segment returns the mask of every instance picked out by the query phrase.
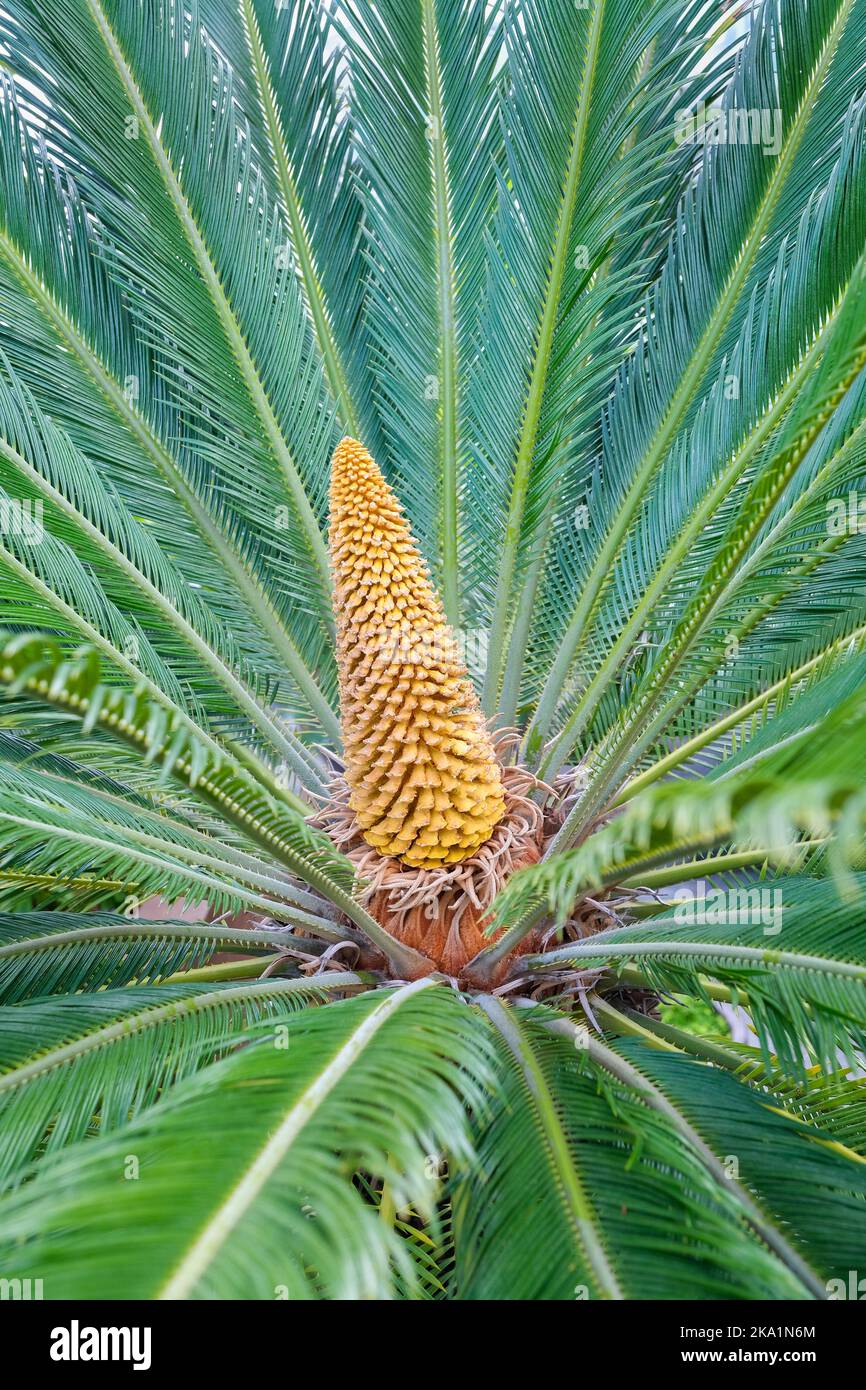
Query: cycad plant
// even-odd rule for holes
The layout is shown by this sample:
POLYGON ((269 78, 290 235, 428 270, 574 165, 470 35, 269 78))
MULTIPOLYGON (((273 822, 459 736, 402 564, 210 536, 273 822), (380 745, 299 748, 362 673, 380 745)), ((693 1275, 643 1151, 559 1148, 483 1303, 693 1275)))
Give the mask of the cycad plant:
POLYGON ((0 1268, 6 1279, 41 1279, 45 1298, 845 1298, 866 1246, 866 874, 862 873, 866 751, 866 155, 866 0, 3 0, 0 9, 0 851, 0 1268), (754 1046, 706 1023, 711 1000, 739 1008, 754 1046))

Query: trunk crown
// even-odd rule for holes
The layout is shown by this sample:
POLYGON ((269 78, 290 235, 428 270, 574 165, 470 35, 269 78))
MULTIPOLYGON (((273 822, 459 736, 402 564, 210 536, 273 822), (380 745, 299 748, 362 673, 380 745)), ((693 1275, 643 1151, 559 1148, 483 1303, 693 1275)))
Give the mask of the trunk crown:
POLYGON ((329 542, 333 572, 341 715, 350 803, 365 840, 380 853, 414 867, 431 867, 464 861, 487 840, 506 810, 500 770, 480 706, 428 572, 397 500, 366 448, 348 437, 337 446, 332 463, 329 542))

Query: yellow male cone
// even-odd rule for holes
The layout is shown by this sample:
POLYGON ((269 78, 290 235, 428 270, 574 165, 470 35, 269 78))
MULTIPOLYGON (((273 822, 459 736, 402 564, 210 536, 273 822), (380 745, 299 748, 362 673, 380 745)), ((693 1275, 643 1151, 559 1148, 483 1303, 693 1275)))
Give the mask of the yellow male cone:
POLYGON ((341 714, 350 805, 365 840, 382 855, 394 857, 414 868, 433 868, 467 859, 487 840, 506 809, 500 771, 477 698, 458 655, 455 639, 397 500, 366 448, 348 437, 337 446, 332 463, 329 542, 333 572, 341 714))

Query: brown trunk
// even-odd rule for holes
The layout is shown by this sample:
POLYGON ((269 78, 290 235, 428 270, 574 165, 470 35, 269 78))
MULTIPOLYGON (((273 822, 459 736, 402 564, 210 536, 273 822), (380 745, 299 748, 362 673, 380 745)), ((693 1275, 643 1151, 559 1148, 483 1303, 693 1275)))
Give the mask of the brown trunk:
MULTIPOLYGON (((465 894, 457 887, 440 893, 429 907, 422 903, 415 907, 395 913, 391 905, 392 895, 387 889, 374 893, 369 900, 368 909, 377 921, 399 940, 427 956, 442 972, 459 980, 466 965, 485 947, 493 943, 502 933, 486 937, 485 927, 489 919, 485 911, 466 901, 465 894), (454 908, 459 902, 460 910, 455 913, 454 908), (432 917, 429 908, 435 908, 432 917)), ((530 934, 501 965, 497 973, 496 984, 504 977, 513 958, 537 947, 536 934, 530 934)), ((540 847, 530 842, 523 847, 516 869, 537 863, 541 856, 540 847)))

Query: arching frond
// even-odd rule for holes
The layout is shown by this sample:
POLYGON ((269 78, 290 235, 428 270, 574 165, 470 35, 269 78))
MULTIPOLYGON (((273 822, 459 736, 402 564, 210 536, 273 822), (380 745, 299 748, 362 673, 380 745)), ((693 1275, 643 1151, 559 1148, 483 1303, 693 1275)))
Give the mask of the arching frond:
POLYGON ((743 996, 753 1026, 763 1044, 767 1062, 774 1055, 789 1074, 801 1075, 812 1059, 830 1071, 845 1057, 854 1068, 866 1040, 866 878, 856 875, 853 897, 842 896, 832 883, 785 876, 730 889, 707 888, 644 925, 606 930, 591 941, 568 944, 535 961, 542 970, 568 963, 579 969, 604 965, 616 973, 628 964, 634 964, 652 988, 701 996, 705 976, 729 986, 735 998, 743 996))
POLYGON ((251 1022, 324 1001, 332 991, 349 991, 358 986, 356 977, 340 972, 310 980, 270 980, 245 984, 198 986, 182 984, 112 990, 0 1008, 0 1114, 3 1118, 0 1152, 0 1184, 4 1185, 39 1152, 51 1153, 78 1141, 93 1129, 106 1134, 129 1120, 189 1074, 230 1052, 251 1022))
POLYGON ((411 1205, 432 1218, 437 1190, 429 1157, 445 1151, 457 1167, 468 1160, 466 1104, 483 1111, 490 1066, 486 1027, 447 988, 423 982, 404 989, 283 1016, 280 1033, 289 1043, 281 1047, 270 1020, 256 1043, 193 1076, 121 1133, 70 1150, 41 1164, 40 1178, 2 1201, 4 1239, 16 1243, 28 1232, 26 1263, 38 1263, 60 1297, 64 1288, 100 1297, 120 1291, 113 1240, 123 1230, 123 1293, 171 1298, 244 1296, 274 1297, 281 1286, 293 1297, 387 1297, 392 1289, 391 1260, 400 1263, 404 1279, 412 1274, 394 1231, 364 1202, 350 1180, 358 1167, 390 1182, 398 1209, 411 1205), (132 1148, 148 1181, 118 1184, 116 1175, 132 1148), (129 1258, 137 1242, 148 1251, 146 1259, 129 1258), (399 1070, 389 1064, 396 1051, 402 1058, 399 1070), (110 1182, 113 1200, 105 1201, 106 1182, 110 1182), (209 1181, 200 1182, 205 1160, 209 1181), (223 1123, 229 1105, 231 1126, 223 1123))
POLYGON ((503 1079, 501 1101, 482 1140, 480 1172, 470 1178, 457 1199, 457 1285, 461 1298, 559 1298, 566 1299, 805 1296, 803 1284, 755 1241, 738 1215, 729 1185, 712 1184, 694 1153, 665 1119, 644 1108, 638 1096, 603 1085, 603 1073, 572 1040, 553 1036, 542 1024, 492 1001, 489 1008, 503 1036, 503 1079))
MULTIPOLYGON (((771 0, 757 8, 750 36, 722 105, 720 118, 729 131, 750 112, 768 112, 777 122, 775 139, 706 141, 699 178, 683 197, 664 270, 646 300, 644 330, 633 354, 621 365, 604 432, 598 475, 588 499, 589 526, 565 533, 571 608, 548 694, 557 696, 581 646, 602 622, 601 606, 634 523, 640 519, 655 480, 713 381, 731 371, 719 347, 732 350, 749 312, 750 297, 765 284, 784 240, 798 229, 804 210, 803 186, 807 169, 810 191, 819 170, 829 179, 844 136, 847 104, 857 94, 863 44, 854 0, 811 6, 805 18, 795 0, 771 0), (727 195, 734 184, 737 198, 727 195)), ((828 281, 832 282, 845 264, 827 260, 828 281)), ((802 325, 797 321, 786 344, 796 348, 802 325)), ((545 702, 545 719, 551 716, 550 700, 545 702)), ((788 359, 790 371, 796 360, 796 350, 788 359)), ((724 379, 716 391, 723 401, 724 379)))
POLYGON ((278 953, 299 947, 297 936, 263 927, 233 926, 224 923, 149 920, 113 913, 54 912, 16 912, 0 914, 0 1002, 7 1004, 53 994, 72 995, 132 984, 156 984, 179 972, 199 971, 217 951, 242 952, 249 956, 271 956, 271 961, 256 960, 254 964, 260 974, 278 953))
POLYGON ((725 843, 760 849, 760 856, 789 866, 801 862, 807 847, 800 844, 803 837, 834 837, 830 859, 839 874, 863 857, 863 795, 851 750, 859 744, 864 694, 862 656, 834 675, 780 718, 765 730, 765 751, 750 756, 750 749, 718 772, 701 780, 661 783, 638 794, 622 813, 594 832, 576 849, 549 854, 541 864, 519 871, 502 890, 493 906, 493 924, 508 927, 506 934, 477 957, 480 980, 549 910, 563 922, 580 896, 639 875, 643 871, 725 843), (819 716, 810 718, 817 697, 821 699, 819 716))

